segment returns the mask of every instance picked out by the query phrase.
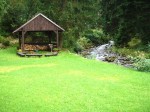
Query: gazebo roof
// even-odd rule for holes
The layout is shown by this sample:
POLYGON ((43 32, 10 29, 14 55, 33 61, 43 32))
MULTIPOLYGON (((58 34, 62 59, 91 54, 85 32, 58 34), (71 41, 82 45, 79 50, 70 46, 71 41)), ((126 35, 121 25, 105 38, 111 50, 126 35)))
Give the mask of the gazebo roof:
POLYGON ((38 14, 34 17, 28 21, 24 24, 14 31, 13 32, 13 33, 17 33, 16 32, 25 30, 26 31, 46 31, 50 30, 51 31, 52 30, 65 31, 64 29, 51 20, 44 15, 40 13, 38 14))

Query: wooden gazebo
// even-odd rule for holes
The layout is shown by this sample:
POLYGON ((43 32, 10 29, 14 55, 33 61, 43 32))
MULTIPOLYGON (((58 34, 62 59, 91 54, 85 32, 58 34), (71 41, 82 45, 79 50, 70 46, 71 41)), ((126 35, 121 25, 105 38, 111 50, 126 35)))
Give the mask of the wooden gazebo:
MULTIPOLYGON (((64 30, 64 29, 51 20, 42 14, 40 13, 38 14, 30 20, 28 21, 24 24, 14 31, 13 32, 13 33, 17 33, 19 38, 19 46, 22 51, 26 50, 25 49, 25 37, 27 32, 54 32, 56 36, 54 37, 56 38, 55 41, 56 39, 55 45, 56 43, 55 47, 58 48, 61 46, 62 39, 61 32, 65 31, 64 30)), ((50 41, 53 40, 50 38, 52 38, 50 34, 52 33, 49 33, 49 42, 46 44, 54 44, 50 41)))

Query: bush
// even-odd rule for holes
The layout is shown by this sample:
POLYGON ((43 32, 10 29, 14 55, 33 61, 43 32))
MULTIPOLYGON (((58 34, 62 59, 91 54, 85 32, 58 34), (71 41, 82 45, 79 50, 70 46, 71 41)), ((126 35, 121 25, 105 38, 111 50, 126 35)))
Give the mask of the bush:
POLYGON ((128 46, 131 48, 134 48, 140 45, 141 44, 141 40, 136 37, 134 38, 132 38, 131 41, 128 42, 128 46))
POLYGON ((150 53, 150 43, 149 43, 145 45, 140 46, 142 47, 140 48, 139 49, 147 52, 150 53))
POLYGON ((81 45, 82 48, 85 49, 90 48, 92 45, 91 41, 88 39, 84 37, 81 37, 81 38, 77 40, 77 42, 80 46, 81 45))
POLYGON ((77 53, 81 52, 83 49, 83 47, 78 43, 77 42, 74 48, 74 51, 77 53))
POLYGON ((0 35, 0 42, 1 44, 4 40, 4 37, 0 35))
POLYGON ((129 56, 141 58, 145 58, 149 59, 150 58, 150 54, 146 52, 142 51, 141 51, 134 49, 124 48, 126 47, 122 48, 118 48, 114 47, 111 49, 112 51, 124 56, 129 56))
POLYGON ((92 45, 91 41, 88 39, 84 37, 81 37, 81 38, 77 40, 74 50, 76 53, 77 51, 77 53, 82 51, 82 50, 90 48, 92 45))
POLYGON ((135 63, 135 68, 140 71, 150 72, 150 59, 141 59, 135 63))
POLYGON ((5 46, 9 46, 10 45, 10 41, 9 40, 5 40, 1 43, 5 46))
POLYGON ((77 39, 75 37, 74 30, 70 29, 67 29, 69 30, 63 33, 63 37, 65 37, 63 40, 63 47, 66 48, 67 48, 72 51, 72 50, 76 45, 75 46, 77 39))
POLYGON ((0 48, 4 48, 10 45, 10 43, 9 39, 5 38, 2 36, 0 36, 0 41, 1 45, 0 48))
POLYGON ((84 31, 84 36, 92 42, 93 44, 97 46, 98 45, 100 45, 106 43, 110 40, 110 37, 105 35, 101 29, 91 29, 93 30, 89 30, 85 32, 84 31))
POLYGON ((123 56, 125 56, 132 55, 133 52, 134 51, 127 48, 123 47, 125 48, 120 48, 114 47, 113 46, 112 51, 117 53, 123 56))

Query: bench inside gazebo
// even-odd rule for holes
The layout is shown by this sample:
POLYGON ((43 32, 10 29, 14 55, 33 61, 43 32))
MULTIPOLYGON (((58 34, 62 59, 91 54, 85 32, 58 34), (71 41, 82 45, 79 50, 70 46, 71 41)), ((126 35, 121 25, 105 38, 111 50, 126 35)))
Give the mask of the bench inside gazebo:
MULTIPOLYGON (((20 52, 18 53, 17 54, 21 56, 36 56, 36 54, 40 57, 41 55, 37 53, 27 54, 26 55, 26 51, 34 51, 43 50, 47 50, 52 52, 54 47, 58 49, 61 48, 62 44, 62 35, 61 35, 64 30, 64 29, 48 18, 44 15, 40 13, 34 17, 21 26, 12 33, 14 33, 18 36, 19 40, 19 46, 20 52), (37 36, 38 35, 40 36, 37 36)), ((45 55, 48 56, 48 55, 49 54, 45 55)), ((56 54, 55 52, 54 54, 56 54)), ((50 55, 51 57, 51 54, 50 55)))

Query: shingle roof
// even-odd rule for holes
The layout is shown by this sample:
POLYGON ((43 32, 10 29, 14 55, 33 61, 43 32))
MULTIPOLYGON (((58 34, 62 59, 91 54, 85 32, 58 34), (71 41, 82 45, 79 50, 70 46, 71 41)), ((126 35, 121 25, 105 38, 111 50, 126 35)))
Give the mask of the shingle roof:
POLYGON ((41 16, 48 20, 50 22, 54 25, 59 28, 63 31, 66 31, 64 29, 51 20, 41 13, 38 14, 24 24, 18 28, 14 31, 13 32, 13 33, 17 32, 22 28, 28 24, 32 21, 39 16, 41 16))

